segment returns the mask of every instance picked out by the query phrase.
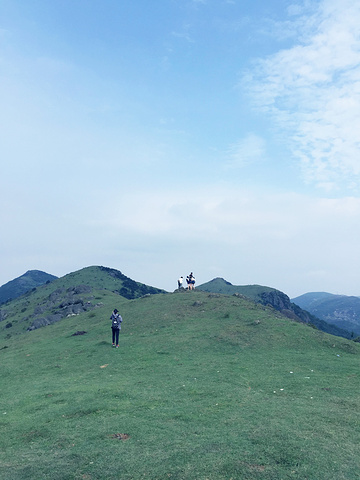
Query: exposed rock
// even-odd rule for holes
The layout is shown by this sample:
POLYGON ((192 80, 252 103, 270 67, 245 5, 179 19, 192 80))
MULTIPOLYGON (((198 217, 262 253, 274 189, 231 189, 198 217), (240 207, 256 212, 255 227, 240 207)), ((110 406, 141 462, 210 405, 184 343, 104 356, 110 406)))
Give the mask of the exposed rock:
POLYGON ((203 304, 203 302, 199 301, 195 301, 192 305, 192 306, 197 307, 202 306, 203 304))
POLYGON ((27 330, 30 331, 55 323, 66 317, 77 315, 95 308, 99 308, 100 304, 93 305, 89 299, 88 294, 92 292, 92 287, 85 285, 80 285, 67 289, 61 288, 56 290, 50 294, 47 301, 43 304, 38 306, 34 309, 34 313, 30 318, 33 319, 31 324, 27 330), (52 312, 48 315, 42 315, 46 312, 52 312), (87 295, 86 299, 81 295, 87 295))
POLYGON ((64 288, 61 288, 57 289, 50 294, 49 297, 48 296, 50 302, 55 302, 59 300, 64 295, 65 291, 65 289, 64 288))
POLYGON ((265 305, 269 304, 277 310, 281 311, 286 310, 291 310, 291 301, 287 295, 277 290, 271 291, 265 291, 260 294, 261 300, 261 304, 265 305))
POLYGON ((39 315, 43 314, 46 310, 47 308, 43 305, 41 306, 39 305, 35 307, 34 312, 35 315, 39 315))
POLYGON ((247 299, 249 298, 244 295, 239 293, 234 293, 233 296, 238 298, 247 299))
POLYGON ((175 289, 173 293, 186 293, 190 291, 186 288, 183 287, 175 289))
MULTIPOLYGON (((297 321, 301 320, 300 317, 295 314, 292 310, 288 309, 284 309, 280 312, 288 318, 297 321)), ((305 322, 308 323, 310 322, 305 322)))
POLYGON ((33 322, 31 326, 29 326, 27 330, 30 331, 55 323, 59 321, 63 318, 61 314, 55 314, 51 315, 47 316, 49 317, 37 318, 33 321, 33 322))
POLYGON ((89 293, 93 292, 92 291, 92 287, 87 285, 80 285, 67 289, 67 292, 71 293, 75 295, 89 293))

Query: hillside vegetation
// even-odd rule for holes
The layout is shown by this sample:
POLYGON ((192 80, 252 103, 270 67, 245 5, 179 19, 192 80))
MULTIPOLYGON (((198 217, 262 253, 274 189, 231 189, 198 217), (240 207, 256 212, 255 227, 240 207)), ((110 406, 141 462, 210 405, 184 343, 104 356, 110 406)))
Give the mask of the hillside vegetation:
MULTIPOLYGON (((2 306, 0 310, 0 322, 7 320, 5 327, 10 328, 19 323, 19 312, 24 314, 21 318, 22 328, 32 330, 55 323, 70 315, 74 315, 100 307, 91 300, 95 297, 91 292, 95 289, 106 289, 132 300, 147 294, 167 293, 163 290, 134 281, 117 270, 106 267, 91 266, 69 274, 57 280, 48 288, 42 288, 37 291, 36 286, 30 289, 29 278, 37 279, 38 287, 45 283, 48 284, 56 278, 44 273, 33 270, 5 285, 11 285, 14 298, 20 298, 18 302, 14 301, 2 306), (19 291, 15 296, 15 290, 20 284, 26 292, 21 298, 19 291), (53 280, 44 280, 51 277, 53 280), (24 289, 26 284, 29 289, 24 289)), ((355 339, 356 328, 347 330, 331 322, 327 322, 310 313, 291 301, 285 293, 270 287, 255 285, 236 286, 221 278, 216 278, 197 287, 198 290, 229 295, 241 295, 265 306, 270 305, 291 319, 310 324, 327 333, 350 339, 355 339)))
POLYGON ((69 274, 45 285, 35 288, 18 298, 0 308, 0 320, 7 330, 6 338, 27 330, 32 330, 58 322, 67 317, 76 315, 99 308, 103 305, 96 301, 95 291, 109 291, 128 299, 132 299, 151 294, 163 293, 165 291, 134 281, 117 270, 99 266, 91 266, 69 274))
MULTIPOLYGON (((245 479, 352 480, 359 478, 360 457, 359 392, 360 344, 332 336, 291 320, 272 308, 263 306, 241 297, 183 290, 170 294, 147 295, 130 300, 108 289, 93 288, 89 301, 97 307, 33 331, 25 331, 29 322, 14 316, 12 328, 2 328, 0 333, 1 397, 0 478, 7 480, 41 479, 62 480, 88 479, 215 480, 245 479), (119 349, 112 349, 109 315, 114 307, 118 308, 124 319, 119 349)), ((25 317, 33 307, 34 299, 22 298, 25 317)), ((66 277, 64 286, 73 288, 66 277)))
POLYGON ((31 270, 17 278, 8 282, 0 287, 0 304, 1 304, 18 297, 35 288, 39 286, 52 281, 56 279, 57 277, 41 271, 37 270, 31 270))
POLYGON ((323 331, 328 333, 350 339, 355 338, 351 331, 347 330, 340 325, 336 325, 332 323, 328 323, 325 319, 317 317, 313 311, 309 311, 300 304, 294 304, 286 294, 274 288, 258 285, 247 285, 241 286, 237 285, 233 285, 222 278, 216 278, 208 282, 198 286, 198 289, 203 291, 231 295, 241 295, 265 306, 270 305, 282 313, 289 318, 295 320, 310 324, 323 331))

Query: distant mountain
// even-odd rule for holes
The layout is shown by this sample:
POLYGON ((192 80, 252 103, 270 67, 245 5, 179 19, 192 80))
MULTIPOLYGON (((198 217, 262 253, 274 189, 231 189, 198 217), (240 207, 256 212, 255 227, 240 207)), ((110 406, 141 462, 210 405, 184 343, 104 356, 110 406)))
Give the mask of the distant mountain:
POLYGON ((0 287, 0 304, 4 303, 8 301, 16 298, 41 285, 51 282, 57 278, 56 276, 37 270, 30 270, 21 276, 13 280, 12 280, 0 287))
POLYGON ((216 293, 230 295, 241 295, 265 306, 269 305, 288 317, 296 321, 300 321, 309 324, 313 325, 324 332, 350 339, 352 336, 352 332, 333 324, 331 324, 308 311, 297 304, 291 302, 290 298, 284 293, 273 288, 259 285, 236 286, 227 281, 222 278, 216 278, 208 282, 198 286, 197 289, 211 293, 216 293))
POLYGON ((99 266, 91 266, 66 275, 29 291, 24 295, 2 305, 0 309, 0 320, 9 333, 29 331, 58 322, 64 318, 81 314, 99 308, 104 304, 100 300, 106 298, 111 298, 114 307, 125 300, 130 300, 153 294, 168 293, 163 290, 134 281, 117 270, 111 268, 99 266))
POLYGON ((360 334, 360 298, 355 296, 337 295, 324 292, 311 292, 292 299, 292 302, 321 319, 340 328, 345 329, 358 337, 360 334))

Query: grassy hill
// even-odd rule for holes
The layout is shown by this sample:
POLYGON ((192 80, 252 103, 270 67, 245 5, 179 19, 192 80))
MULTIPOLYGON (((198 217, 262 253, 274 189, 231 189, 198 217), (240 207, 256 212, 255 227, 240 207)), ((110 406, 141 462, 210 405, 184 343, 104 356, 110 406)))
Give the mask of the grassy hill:
POLYGON ((347 330, 342 326, 327 322, 326 319, 317 317, 313 311, 308 311, 303 305, 293 303, 286 294, 276 289, 270 287, 258 285, 245 285, 243 286, 233 285, 222 278, 216 278, 208 282, 198 286, 198 289, 206 292, 219 293, 230 295, 241 295, 263 305, 270 305, 282 313, 289 318, 295 320, 310 324, 324 332, 350 339, 355 338, 351 330, 347 330))
POLYGON ((1 304, 18 297, 35 288, 48 282, 54 281, 57 277, 41 271, 37 270, 30 270, 23 275, 15 279, 8 282, 0 287, 0 304, 1 304))
POLYGON ((278 292, 286 297, 286 295, 279 291, 273 288, 259 285, 244 285, 242 286, 234 285, 222 278, 218 277, 212 280, 197 287, 199 290, 215 293, 220 293, 228 295, 232 295, 237 293, 245 296, 257 302, 261 303, 263 293, 278 292))
MULTIPOLYGON (((196 291, 184 291, 127 299, 103 287, 90 293, 98 307, 40 329, 28 332, 14 318, 13 334, 7 338, 9 328, 0 330, 1 391, 0 396, 0 477, 6 480, 46 479, 57 480, 93 479, 210 480, 244 479, 353 480, 359 477, 360 458, 359 389, 360 345, 292 321, 275 310, 239 297, 196 291), (111 349, 109 316, 116 306, 124 318, 119 349, 111 349)), ((62 282, 69 287, 68 277, 62 282)))
POLYGON ((165 291, 134 281, 117 270, 99 266, 91 266, 66 275, 48 284, 35 288, 18 298, 0 308, 0 326, 4 324, 6 331, 6 338, 23 332, 27 330, 32 330, 55 323, 67 317, 76 315, 102 307, 102 303, 96 300, 96 291, 107 291, 128 299, 136 298, 150 294, 164 293, 165 291))

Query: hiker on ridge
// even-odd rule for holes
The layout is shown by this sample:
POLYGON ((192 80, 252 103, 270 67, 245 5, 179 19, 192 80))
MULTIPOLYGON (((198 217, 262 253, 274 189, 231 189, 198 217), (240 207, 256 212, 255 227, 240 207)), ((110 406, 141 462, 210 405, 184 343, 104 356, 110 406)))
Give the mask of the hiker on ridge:
POLYGON ((119 335, 121 328, 122 318, 117 309, 114 309, 114 310, 111 315, 110 319, 112 322, 111 329, 112 327, 112 346, 118 348, 119 348, 119 335))
POLYGON ((183 280, 183 276, 181 276, 178 280, 178 289, 182 288, 183 280))
POLYGON ((187 277, 186 280, 188 285, 188 289, 191 290, 195 289, 194 284, 195 286, 195 278, 194 276, 192 271, 187 277))

